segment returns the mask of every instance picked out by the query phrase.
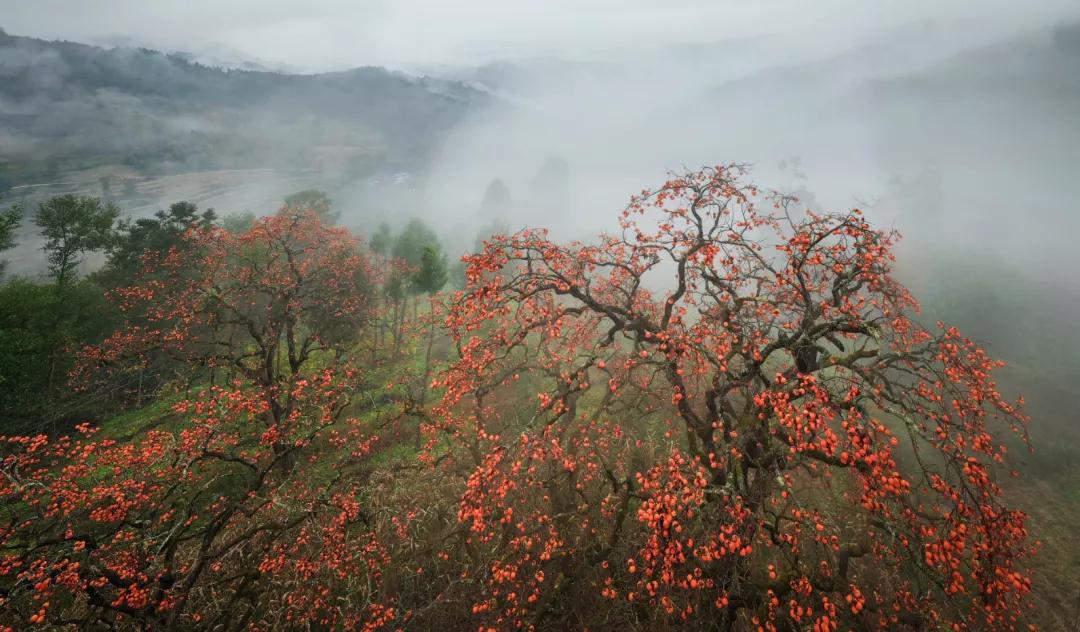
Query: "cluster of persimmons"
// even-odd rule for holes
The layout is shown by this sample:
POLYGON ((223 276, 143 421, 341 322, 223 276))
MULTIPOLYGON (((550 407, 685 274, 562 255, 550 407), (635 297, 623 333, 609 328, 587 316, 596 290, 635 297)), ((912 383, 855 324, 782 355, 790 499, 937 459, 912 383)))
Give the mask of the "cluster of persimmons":
POLYGON ((185 247, 146 256, 143 274, 113 296, 127 323, 102 344, 82 349, 72 388, 90 388, 121 373, 166 366, 172 373, 157 396, 169 409, 166 421, 117 438, 88 423, 61 435, 0 437, 0 627, 160 629, 665 629, 1003 629, 1021 626, 1030 546, 1023 513, 1004 507, 995 479, 1006 454, 995 427, 1025 433, 1022 406, 999 395, 992 373, 1000 364, 952 327, 921 324, 915 299, 892 277, 894 234, 874 229, 859 211, 818 215, 750 184, 739 166, 720 166, 680 175, 631 199, 614 232, 585 243, 555 243, 541 229, 491 237, 467 262, 465 288, 436 297, 418 319, 437 319, 444 361, 431 377, 432 404, 408 396, 409 346, 372 350, 385 315, 384 270, 346 229, 325 224, 314 212, 289 207, 236 234, 213 226, 190 231, 185 247))

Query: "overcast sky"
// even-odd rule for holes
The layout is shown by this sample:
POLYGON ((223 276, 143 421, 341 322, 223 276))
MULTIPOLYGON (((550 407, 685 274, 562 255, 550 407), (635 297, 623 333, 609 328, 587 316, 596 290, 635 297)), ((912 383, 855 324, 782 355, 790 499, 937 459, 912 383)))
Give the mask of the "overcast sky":
POLYGON ((439 64, 462 65, 515 57, 546 56, 600 59, 617 57, 639 48, 797 31, 797 36, 831 41, 868 39, 878 30, 927 19, 977 21, 1011 28, 1042 25, 1062 15, 1079 13, 1077 0, 803 0, 187 0, 0 0, 0 27, 14 34, 98 43, 134 43, 163 49, 238 56, 305 71, 341 69, 361 65, 383 65, 411 70, 439 64))

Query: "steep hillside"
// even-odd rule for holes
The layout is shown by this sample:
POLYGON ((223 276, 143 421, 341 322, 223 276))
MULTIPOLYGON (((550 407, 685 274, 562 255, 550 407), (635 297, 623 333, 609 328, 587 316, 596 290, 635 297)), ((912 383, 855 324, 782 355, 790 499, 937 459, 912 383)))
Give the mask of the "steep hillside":
POLYGON ((334 168, 360 175, 375 167, 415 169, 423 165, 447 133, 471 109, 488 101, 484 95, 459 83, 407 76, 380 68, 364 68, 328 74, 298 75, 215 68, 192 62, 188 57, 135 48, 103 48, 68 42, 52 42, 0 33, 0 180, 0 186, 47 180, 65 172, 107 164, 123 164, 145 173, 252 167, 334 168))

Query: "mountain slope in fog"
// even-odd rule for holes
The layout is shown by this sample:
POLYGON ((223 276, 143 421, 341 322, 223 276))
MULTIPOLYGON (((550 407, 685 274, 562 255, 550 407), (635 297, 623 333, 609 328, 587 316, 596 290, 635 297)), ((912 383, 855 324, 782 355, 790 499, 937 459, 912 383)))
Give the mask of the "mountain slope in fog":
MULTIPOLYGON (((785 48, 782 40, 759 38, 640 51, 634 59, 604 64, 547 59, 506 62, 452 75, 503 94, 516 105, 501 117, 474 117, 447 147, 436 182, 445 182, 434 200, 451 200, 450 208, 475 207, 485 186, 498 176, 518 198, 540 165, 551 156, 563 156, 577 185, 566 214, 580 230, 604 227, 604 210, 619 207, 627 191, 654 180, 667 169, 729 161, 751 162, 760 181, 811 190, 822 204, 835 207, 890 197, 896 183, 909 183, 932 171, 941 182, 938 208, 948 208, 952 223, 970 225, 971 215, 999 217, 1020 202, 1016 189, 995 191, 989 184, 1006 181, 1019 164, 1034 165, 1024 173, 1041 182, 1021 201, 1060 211, 1080 185, 1064 171, 1078 162, 1080 97, 1072 86, 1080 74, 1076 53, 1077 27, 1063 26, 1030 32, 987 33, 974 24, 920 23, 882 33, 869 42, 831 42, 831 50, 785 48), (798 155, 806 173, 796 179, 776 165, 798 155)), ((510 219, 532 223, 552 217, 548 212, 510 219)), ((902 209, 893 208, 878 218, 890 222, 902 209)), ((912 235, 919 227, 899 226, 912 235)))
POLYGON ((344 72, 304 75, 222 69, 200 65, 181 55, 168 55, 146 49, 99 47, 13 36, 0 32, 0 175, 9 185, 52 176, 61 171, 117 161, 149 171, 274 166, 318 168, 327 162, 344 163, 344 168, 360 173, 372 167, 413 168, 425 162, 447 132, 471 109, 487 101, 486 96, 459 83, 403 75, 380 68, 361 68, 344 72))

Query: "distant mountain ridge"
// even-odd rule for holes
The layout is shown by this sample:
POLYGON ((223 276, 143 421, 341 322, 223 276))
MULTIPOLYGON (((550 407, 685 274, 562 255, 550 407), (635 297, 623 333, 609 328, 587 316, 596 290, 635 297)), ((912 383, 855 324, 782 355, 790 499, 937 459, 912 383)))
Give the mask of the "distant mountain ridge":
POLYGON ((458 82, 411 76, 372 66, 341 72, 306 75, 220 68, 200 64, 183 54, 166 54, 145 48, 103 47, 9 35, 0 29, 0 176, 10 185, 23 180, 47 178, 62 170, 118 162, 146 172, 247 167, 317 167, 329 160, 345 171, 363 173, 377 164, 389 168, 419 169, 431 158, 444 136, 472 110, 492 102, 488 95, 458 82))

